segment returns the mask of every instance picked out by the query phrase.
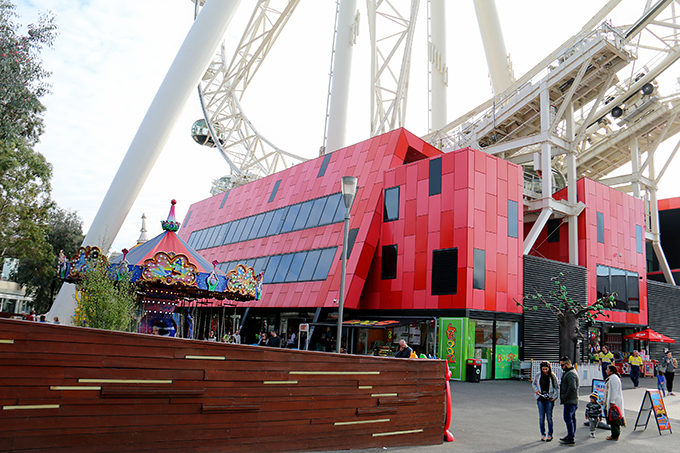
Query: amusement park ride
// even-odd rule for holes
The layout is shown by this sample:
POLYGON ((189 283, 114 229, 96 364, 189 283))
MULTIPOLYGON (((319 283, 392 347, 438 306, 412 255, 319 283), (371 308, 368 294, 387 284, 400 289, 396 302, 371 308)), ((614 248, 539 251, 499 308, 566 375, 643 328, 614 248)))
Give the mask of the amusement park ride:
MULTIPOLYGON (((550 218, 565 219, 569 225, 569 262, 578 263, 577 217, 585 206, 576 199, 576 179, 588 177, 643 199, 647 205, 646 240, 651 242, 667 281, 675 284, 660 244, 657 202, 657 186, 680 147, 679 141, 664 162, 659 162, 658 148, 680 132, 680 90, 665 81, 680 56, 680 0, 650 0, 632 5, 621 0, 610 0, 581 30, 521 77, 514 79, 493 0, 474 0, 494 94, 492 98, 452 122, 447 122, 446 92, 448 81, 445 0, 401 1, 368 0, 366 12, 371 46, 371 136, 404 126, 415 28, 422 2, 427 12, 429 74, 428 85, 428 134, 422 138, 445 151, 472 147, 525 166, 525 220, 537 220, 524 242, 524 254, 530 252, 539 233, 550 218), (604 20, 623 7, 641 9, 630 24, 613 24, 604 20), (552 199, 551 194, 566 186, 569 196, 563 201, 552 199)), ((228 55, 220 43, 241 1, 192 0, 195 4, 195 22, 148 111, 85 239, 85 244, 113 240, 160 153, 179 112, 197 85, 204 118, 193 124, 192 135, 199 144, 218 148, 231 173, 213 182, 213 195, 278 171, 305 160, 265 139, 266 126, 254 125, 245 114, 249 106, 242 104, 244 93, 299 4, 299 0, 258 0, 234 54, 228 55)), ((345 147, 352 54, 362 17, 355 0, 339 0, 336 4, 335 36, 332 52, 324 137, 320 155, 345 147)), ((62 289, 49 315, 67 319, 73 314, 72 289, 62 289)))

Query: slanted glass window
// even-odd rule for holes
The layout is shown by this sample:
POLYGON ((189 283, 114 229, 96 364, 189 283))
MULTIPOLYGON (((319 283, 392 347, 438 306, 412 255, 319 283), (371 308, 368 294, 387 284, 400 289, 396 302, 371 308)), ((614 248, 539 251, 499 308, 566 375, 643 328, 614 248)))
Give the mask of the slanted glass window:
POLYGON ((233 228, 235 222, 231 221, 233 222, 229 222, 226 224, 226 228, 224 232, 222 242, 220 245, 224 245, 228 243, 228 238, 230 233, 233 228))
POLYGON ((285 281, 286 275, 289 269, 294 254, 281 255, 281 259, 277 271, 273 277, 272 283, 280 283, 285 281))
POLYGON ((310 228, 315 227, 319 225, 319 220, 322 214, 326 203, 329 197, 324 197, 314 200, 310 214, 305 225, 305 228, 310 228))
POLYGON ((200 247, 202 249, 206 249, 210 238, 213 233, 213 229, 211 228, 207 228, 201 242, 200 247))
POLYGON ((435 159, 431 159, 429 162, 429 195, 431 196, 441 194, 442 168, 442 157, 435 159))
POLYGON ((329 197, 327 202, 325 206, 318 225, 326 225, 332 223, 334 219, 336 211, 338 210, 338 204, 341 203, 341 194, 334 194, 329 197))
POLYGON ((288 207, 284 207, 275 211, 271 224, 267 232, 267 236, 278 235, 282 228, 284 221, 289 209, 288 207))
POLYGON ((307 256, 297 281, 309 281, 313 279, 314 272, 317 266, 322 250, 313 250, 307 252, 307 256))
POLYGON ((240 221, 241 220, 236 220, 231 222, 231 224, 230 228, 225 237, 224 244, 228 244, 233 243, 233 237, 234 237, 239 225, 240 221))
POLYGON ((197 232, 197 239, 196 237, 194 248, 199 249, 203 239, 206 233, 206 231, 205 229, 197 232))
POLYGON ((290 266, 285 278, 286 282, 297 282, 305 261, 306 255, 307 257, 307 252, 299 252, 294 254, 293 253, 293 258, 290 264, 290 266))
POLYGON ((638 225, 635 225, 636 235, 636 251, 641 254, 643 253, 644 241, 642 226, 638 225))
POLYGON ((265 275, 266 281, 271 282, 273 278, 277 271, 282 255, 274 255, 270 257, 270 258, 265 269, 265 275))
POLYGON ((518 203, 512 200, 508 200, 508 237, 518 238, 518 225, 519 227, 518 218, 518 203))
POLYGON ((384 194, 384 222, 397 220, 399 217, 399 185, 391 188, 385 189, 384 194))
POLYGON ((281 234, 286 233, 292 231, 299 212, 301 206, 298 204, 289 207, 288 213, 281 229, 281 234))
POLYGON ((218 233, 217 235, 214 239, 211 246, 214 247, 221 246, 223 242, 225 233, 229 226, 229 225, 230 224, 226 223, 220 226, 219 227, 218 233))
POLYGON ((317 265, 313 276, 313 280, 323 280, 327 279, 337 248, 337 247, 323 249, 317 265))
POLYGON ((325 155, 318 173, 317 178, 324 176, 328 165, 330 161, 332 155, 333 154, 329 153, 325 155))
POLYGON ((478 289, 485 290, 485 251, 478 249, 474 249, 474 259, 473 282, 473 289, 478 289))
MULTIPOLYGON (((358 234, 359 228, 353 228, 355 229, 350 229, 348 233, 348 248, 347 259, 351 258, 350 257, 358 234)), ((341 253, 341 257, 342 259, 342 255, 341 253)))
POLYGON ((396 279, 397 271, 397 245, 395 244, 393 245, 387 245, 382 247, 381 279, 396 279))
POLYGON ((270 257, 266 256, 264 257, 260 257, 256 259, 254 264, 253 267, 255 274, 258 275, 266 269, 269 258, 270 257))
POLYGON ((255 216, 253 224, 248 235, 247 240, 250 240, 258 237, 258 234, 265 216, 264 214, 257 214, 259 215, 255 216))
POLYGON ((344 222, 345 216, 346 211, 347 213, 347 207, 346 209, 344 198, 343 200, 342 195, 340 201, 338 204, 333 221, 333 223, 340 222, 344 222))
POLYGON ((252 228, 255 219, 254 217, 250 217, 243 220, 246 222, 242 222, 242 231, 238 238, 236 237, 234 238, 234 242, 238 242, 246 240, 252 228))
POLYGON ((432 284, 431 295, 451 295, 457 293, 458 252, 457 248, 434 250, 432 258, 432 284))
POLYGON ((560 231, 561 219, 549 219, 546 224, 547 230, 547 243, 556 243, 560 242, 560 231))
POLYGON ((293 227, 293 231, 304 229, 305 226, 313 205, 313 201, 309 201, 305 202, 300 206, 300 210, 298 214, 297 218, 293 227))
POLYGON ((187 244, 193 248, 195 248, 194 244, 198 235, 196 231, 195 231, 191 233, 188 242, 187 240, 187 244))
POLYGON ((277 180, 279 181, 276 181, 268 202, 272 202, 274 200, 282 180, 277 180))
POLYGON ((604 214, 600 212, 597 212, 597 241, 604 244, 605 240, 604 216, 604 214))
POLYGON ((267 236, 267 232, 270 226, 275 215, 276 211, 270 211, 266 213, 265 212, 264 218, 261 224, 257 237, 259 238, 267 236))

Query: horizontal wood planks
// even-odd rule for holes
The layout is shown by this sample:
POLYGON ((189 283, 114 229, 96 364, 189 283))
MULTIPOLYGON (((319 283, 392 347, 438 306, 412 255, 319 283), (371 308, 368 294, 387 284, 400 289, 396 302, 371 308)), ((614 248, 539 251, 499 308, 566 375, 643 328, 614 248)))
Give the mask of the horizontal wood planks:
POLYGON ((214 343, 0 319, 0 340, 0 346, 0 451, 100 452, 151 451, 213 452, 300 451, 441 444, 445 414, 445 362, 437 360, 414 360, 358 356, 214 343))

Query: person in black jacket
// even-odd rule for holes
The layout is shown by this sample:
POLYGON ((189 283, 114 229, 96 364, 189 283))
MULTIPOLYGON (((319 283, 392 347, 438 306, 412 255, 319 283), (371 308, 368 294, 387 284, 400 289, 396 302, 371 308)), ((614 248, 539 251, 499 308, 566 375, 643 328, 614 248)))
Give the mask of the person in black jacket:
POLYGON ((267 346, 272 347, 280 348, 281 346, 281 338, 277 335, 276 331, 272 329, 268 340, 267 342, 267 346))
POLYGON ((404 340, 400 340, 399 345, 399 350, 395 353, 394 357, 399 358, 410 358, 413 351, 407 344, 404 340))

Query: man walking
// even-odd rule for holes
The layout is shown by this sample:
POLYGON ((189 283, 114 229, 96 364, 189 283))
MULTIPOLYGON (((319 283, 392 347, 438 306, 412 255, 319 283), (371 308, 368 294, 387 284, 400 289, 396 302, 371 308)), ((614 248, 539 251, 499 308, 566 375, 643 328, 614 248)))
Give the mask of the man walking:
POLYGON ((570 445, 575 444, 576 413, 578 406, 578 400, 579 378, 577 373, 573 366, 569 357, 565 356, 560 359, 560 365, 563 371, 560 388, 560 401, 563 406, 563 416, 567 429, 567 436, 560 439, 560 444, 570 445))
POLYGON ((634 388, 638 388, 641 369, 643 365, 643 361, 639 354, 637 350, 634 350, 632 354, 629 358, 629 363, 631 367, 630 376, 634 386, 634 388))

